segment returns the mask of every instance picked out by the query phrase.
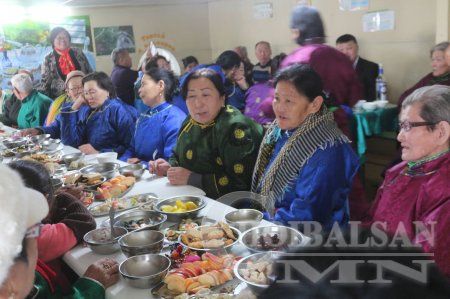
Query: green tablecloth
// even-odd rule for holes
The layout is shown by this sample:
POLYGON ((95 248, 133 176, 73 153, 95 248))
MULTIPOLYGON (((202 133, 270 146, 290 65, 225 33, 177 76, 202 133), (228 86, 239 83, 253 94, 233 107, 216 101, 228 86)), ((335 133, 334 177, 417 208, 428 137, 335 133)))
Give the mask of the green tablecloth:
POLYGON ((397 106, 392 105, 385 108, 380 108, 370 112, 364 111, 354 111, 352 122, 352 132, 357 144, 357 152, 360 157, 363 157, 366 151, 366 145, 365 136, 375 136, 380 134, 383 132, 396 132, 398 129, 398 114, 399 112, 397 106))

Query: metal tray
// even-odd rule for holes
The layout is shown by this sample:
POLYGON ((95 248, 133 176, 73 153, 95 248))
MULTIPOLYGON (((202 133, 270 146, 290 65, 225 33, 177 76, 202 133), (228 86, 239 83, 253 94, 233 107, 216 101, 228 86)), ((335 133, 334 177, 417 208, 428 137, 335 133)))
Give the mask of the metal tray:
MULTIPOLYGON (((219 286, 214 287, 210 289, 211 293, 209 294, 216 294, 225 293, 231 295, 238 295, 241 291, 247 287, 245 283, 243 283, 235 277, 235 278, 219 286)), ((151 294, 157 298, 166 299, 173 299, 180 294, 175 294, 171 291, 167 289, 167 284, 162 282, 156 286, 151 290, 151 294)), ((190 295, 189 297, 190 299, 205 298, 209 298, 205 296, 202 297, 194 295, 190 295)))
POLYGON ((153 201, 157 201, 158 199, 155 193, 146 193, 144 194, 139 194, 116 199, 108 200, 101 204, 93 206, 88 209, 91 214, 95 217, 109 216, 109 209, 113 201, 118 201, 120 205, 116 208, 116 212, 120 212, 128 210, 134 208, 138 207, 143 204, 153 201))

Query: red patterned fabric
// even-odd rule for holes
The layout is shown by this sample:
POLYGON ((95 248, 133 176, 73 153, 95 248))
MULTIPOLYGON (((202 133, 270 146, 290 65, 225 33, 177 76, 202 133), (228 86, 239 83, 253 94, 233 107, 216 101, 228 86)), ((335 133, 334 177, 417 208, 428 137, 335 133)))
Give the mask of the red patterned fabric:
POLYGON ((75 64, 74 63, 71 58, 69 53, 70 49, 71 48, 68 48, 62 51, 57 49, 55 49, 58 54, 60 55, 59 60, 58 62, 62 73, 64 74, 62 75, 66 75, 72 71, 76 70, 75 64))

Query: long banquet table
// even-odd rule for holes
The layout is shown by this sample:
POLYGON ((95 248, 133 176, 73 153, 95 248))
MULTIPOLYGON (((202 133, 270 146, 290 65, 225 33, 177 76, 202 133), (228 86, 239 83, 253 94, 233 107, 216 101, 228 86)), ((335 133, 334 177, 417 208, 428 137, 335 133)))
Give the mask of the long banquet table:
MULTIPOLYGON (((201 196, 206 201, 207 205, 202 210, 199 216, 218 221, 223 221, 226 214, 235 209, 231 207, 206 197, 204 191, 198 188, 189 185, 179 186, 171 185, 166 177, 158 177, 145 171, 144 175, 136 183, 132 188, 125 196, 130 196, 147 193, 154 193, 159 198, 166 198, 174 196, 187 195, 201 196)), ((80 276, 82 276, 90 264, 102 258, 107 257, 112 258, 120 263, 126 259, 120 250, 114 254, 108 255, 100 255, 95 253, 84 245, 78 245, 66 253, 62 258, 73 271, 80 276)), ((106 298, 126 299, 155 298, 151 293, 151 289, 139 289, 130 287, 122 277, 120 277, 118 283, 106 289, 106 298)), ((231 252, 239 254, 243 254, 247 253, 242 245, 236 244, 231 252)), ((69 146, 65 146, 62 150, 63 154, 79 152, 79 150, 69 146)), ((97 227, 102 226, 107 217, 96 217, 97 227)), ((84 158, 88 161, 96 162, 95 155, 89 155, 84 158)), ((175 223, 167 221, 163 224, 162 229, 174 225, 175 223)), ((3 130, 10 134, 16 130, 5 126, 3 130)), ((266 225, 271 224, 263 219, 260 225, 266 225)), ((101 201, 95 201, 92 205, 101 204, 101 201)), ((2 163, 8 163, 11 159, 7 158, 2 163)), ((120 161, 116 161, 122 165, 126 165, 127 163, 120 161)), ((169 253, 167 249, 166 250, 161 253, 169 253)))
MULTIPOLYGON (((179 186, 170 185, 166 177, 155 177, 146 170, 143 176, 126 195, 127 196, 152 192, 156 194, 159 198, 164 198, 181 195, 189 195, 202 196, 207 204, 198 217, 205 216, 213 220, 223 220, 225 214, 235 209, 204 196, 206 194, 200 189, 189 185, 179 186)), ((87 247, 82 245, 78 245, 64 255, 63 259, 78 275, 82 276, 88 266, 97 260, 104 257, 109 257, 121 262, 127 258, 119 251, 111 255, 100 255, 93 252, 87 247)), ((155 298, 151 293, 151 289, 138 289, 129 286, 121 276, 119 282, 106 290, 106 298, 128 299, 155 298)), ((96 217, 97 227, 102 226, 107 217, 96 217)), ((241 245, 237 245, 232 251, 236 253, 244 252, 245 250, 241 245)), ((68 153, 78 150, 66 146, 63 152, 68 153)), ((162 227, 164 228, 176 224, 172 222, 165 222, 162 227)), ((263 220, 262 224, 270 224, 263 220)), ((121 164, 127 164, 123 162, 117 161, 121 164)), ((95 205, 101 202, 94 202, 95 205)), ((165 253, 169 252, 166 249, 165 253)))

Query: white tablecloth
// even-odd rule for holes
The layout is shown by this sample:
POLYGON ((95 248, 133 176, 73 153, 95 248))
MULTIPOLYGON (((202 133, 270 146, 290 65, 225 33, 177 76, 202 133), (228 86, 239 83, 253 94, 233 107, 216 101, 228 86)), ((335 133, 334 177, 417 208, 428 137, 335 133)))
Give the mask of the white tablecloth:
MULTIPOLYGON (((164 198, 182 195, 189 195, 202 196, 207 203, 206 207, 202 210, 199 216, 206 216, 211 219, 223 221, 226 214, 235 209, 206 197, 204 191, 198 188, 189 185, 181 186, 170 185, 166 177, 158 177, 151 174, 146 170, 142 177, 125 196, 129 196, 151 192, 156 194, 160 198, 164 198)), ((104 257, 109 257, 121 262, 127 258, 119 251, 111 255, 99 255, 93 252, 87 247, 78 245, 63 256, 63 260, 79 275, 82 276, 90 264, 104 257)), ((120 276, 119 282, 106 290, 106 298, 129 299, 154 298, 151 293, 151 289, 138 289, 130 287, 120 276)), ((67 154, 80 151, 70 146, 64 146, 63 153, 67 154)), ((106 217, 96 218, 98 228, 103 223, 106 217)), ((239 245, 232 251, 238 253, 243 252, 243 247, 239 245)), ((96 160, 94 155, 88 155, 85 160, 96 160)), ((162 227, 167 227, 174 223, 167 223, 162 227)), ((263 221, 262 225, 268 225, 268 222, 263 221)), ((4 163, 8 163, 10 159, 5 159, 4 163)), ((124 162, 118 161, 122 165, 127 165, 124 162)), ((101 202, 94 202, 95 205, 101 202)))

